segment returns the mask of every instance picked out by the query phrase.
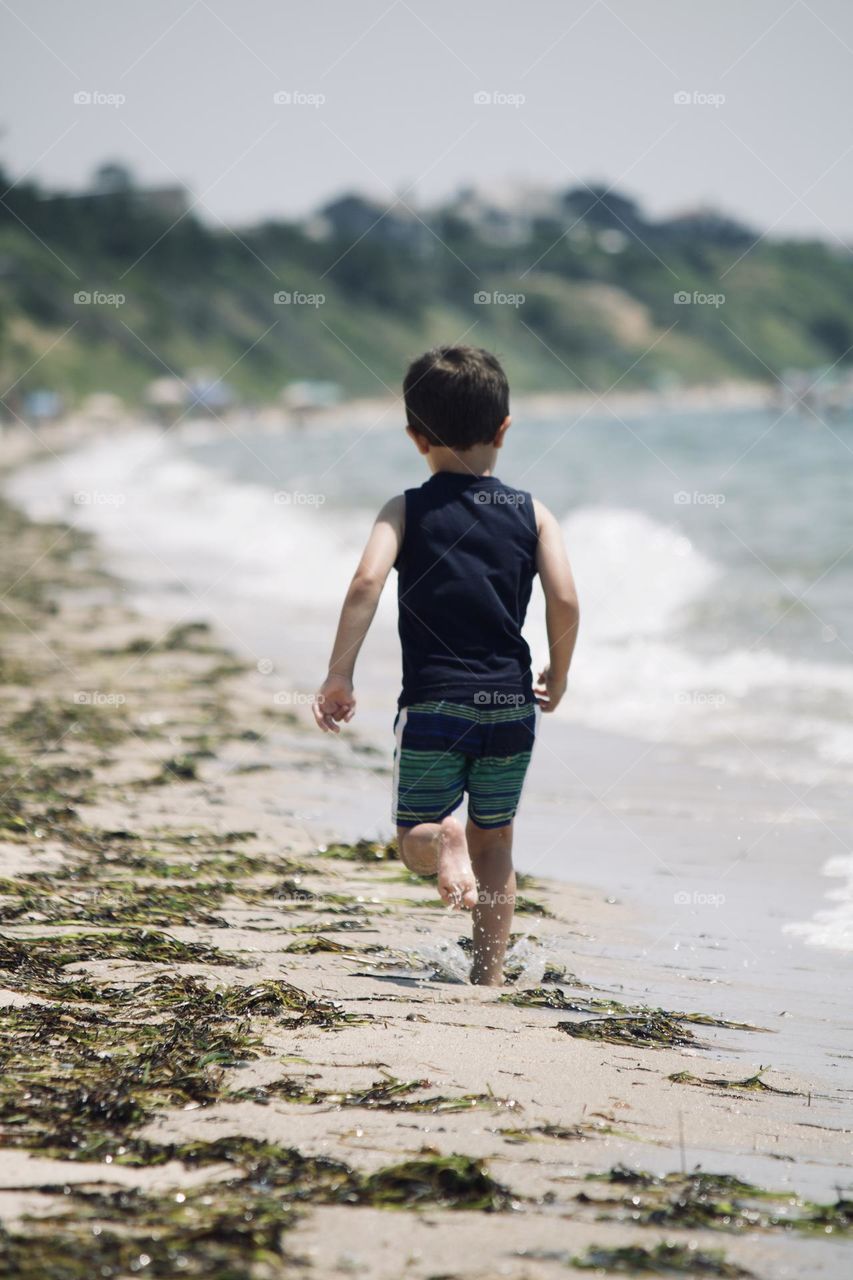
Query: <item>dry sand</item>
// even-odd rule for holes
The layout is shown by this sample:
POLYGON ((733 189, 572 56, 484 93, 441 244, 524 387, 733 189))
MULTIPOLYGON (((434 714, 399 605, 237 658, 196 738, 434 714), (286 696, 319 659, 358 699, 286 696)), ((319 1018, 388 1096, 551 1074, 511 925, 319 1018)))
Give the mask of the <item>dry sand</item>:
MULTIPOLYGON (((335 816, 381 765, 318 735, 304 715, 272 704, 264 677, 235 663, 203 628, 177 631, 134 616, 88 544, 62 527, 33 526, 6 510, 3 514, 2 817, 3 937, 15 940, 145 929, 220 948, 240 964, 93 958, 71 963, 39 985, 25 965, 3 968, 0 1188, 0 1261, 7 1274, 213 1276, 543 1278, 565 1276, 584 1257, 600 1257, 599 1275, 641 1274, 639 1257, 623 1268, 588 1249, 688 1247, 677 1274, 842 1277, 852 1272, 850 1199, 808 1229, 785 1227, 784 1219, 816 1218, 811 1201, 835 1202, 834 1185, 850 1185, 850 1116, 836 1083, 792 1076, 778 1060, 762 1077, 776 1092, 672 1081, 679 1072, 706 1079, 743 1079, 748 1031, 681 1023, 693 1043, 675 1049, 577 1038, 558 1026, 592 1021, 601 1009, 584 1001, 616 999, 637 965, 631 906, 607 903, 591 890, 539 879, 522 893, 546 913, 519 913, 516 931, 576 948, 575 972, 546 984, 578 1010, 513 1005, 501 991, 477 989, 435 973, 436 945, 467 935, 467 920, 442 908, 431 886, 406 874, 399 862, 324 856, 317 840, 335 840, 335 816), (260 1040, 252 1058, 202 1064, 211 1086, 203 1103, 154 1100, 141 1120, 93 1109, 83 1137, 101 1140, 110 1159, 62 1159, 48 1109, 32 1108, 28 1087, 56 1053, 52 1082, 64 1098, 69 1022, 36 1039, 13 1018, 33 1004, 60 1006, 72 1021, 99 1006, 150 1023, 142 985, 165 975, 231 987, 286 980, 315 1002, 301 1015, 260 1005, 239 1023, 260 1040), (364 1190, 343 1197, 283 1178, 275 1160, 252 1181, 249 1157, 218 1160, 165 1159, 169 1144, 218 1142, 232 1136, 343 1162, 364 1190), (200 1185, 208 1215, 237 1198, 257 1220, 259 1194, 294 1210, 274 1245, 220 1224, 205 1237, 187 1220, 183 1256, 157 1251, 178 1236, 200 1185), (698 1170, 736 1176, 780 1195, 766 1200, 680 1178, 698 1170), (85 976, 114 989, 105 1006, 78 987, 66 1002, 60 985, 85 976), (369 1090, 392 1080, 420 1084, 395 1095, 399 1108, 373 1106, 369 1090), (153 1195, 153 1217, 110 1198, 119 1187, 153 1195), (605 1174, 621 1167, 677 1177, 663 1188, 605 1174), (318 936, 342 950, 301 953, 288 949, 318 936), (208 889, 206 902, 162 898, 173 889, 208 889), (621 940, 623 961, 599 955, 603 936, 621 940), (325 830, 302 816, 319 805, 327 816, 325 830), (393 1186, 402 1204, 384 1207, 382 1187, 393 1186), (157 858, 173 865, 170 879, 151 872, 157 858), (479 1189, 493 1209, 464 1207, 479 1189), (460 1155, 457 1180, 439 1158, 460 1155), (371 1184, 368 1176, 393 1167, 396 1173, 371 1184), (133 1142, 140 1162, 122 1163, 133 1142), (135 870, 123 855, 147 855, 135 870)), ((715 1013, 710 992, 697 985, 687 1010, 715 1013)))

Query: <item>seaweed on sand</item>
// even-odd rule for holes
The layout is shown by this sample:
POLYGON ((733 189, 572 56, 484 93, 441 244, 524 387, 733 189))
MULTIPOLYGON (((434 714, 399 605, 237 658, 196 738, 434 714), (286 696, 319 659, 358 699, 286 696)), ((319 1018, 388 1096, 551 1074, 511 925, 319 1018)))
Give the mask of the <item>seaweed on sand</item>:
MULTIPOLYGON (((163 762, 160 772, 148 781, 146 785, 160 785, 177 781, 192 781, 198 778, 197 760, 203 757, 201 753, 194 752, 175 756, 163 762)), ((206 751, 205 756, 211 754, 206 751)))
POLYGON ((65 965, 96 960, 113 959, 171 964, 190 963, 242 965, 244 961, 213 946, 197 942, 182 942, 165 933, 149 929, 126 929, 96 933, 73 933, 18 937, 0 934, 0 970, 10 971, 27 981, 40 978, 57 979, 60 971, 65 965))
POLYGON ((8 728, 18 741, 43 750, 53 749, 72 737, 72 741, 85 740, 102 747, 115 744, 123 739, 129 731, 129 726, 116 708, 92 705, 86 702, 68 703, 58 700, 51 702, 43 698, 36 698, 28 708, 13 718, 8 728))
POLYGON ((588 1175, 592 1178, 631 1188, 629 1196, 604 1199, 580 1193, 578 1200, 601 1209, 615 1209, 618 1216, 627 1216, 631 1220, 642 1224, 690 1229, 718 1229, 734 1231, 763 1225, 761 1213, 746 1202, 764 1195, 759 1189, 730 1175, 718 1175, 699 1171, 686 1175, 673 1173, 661 1177, 617 1166, 604 1175, 588 1175))
POLYGON ((554 918, 554 914, 545 905, 534 900, 526 896, 517 894, 515 900, 515 910, 516 914, 522 914, 535 915, 547 918, 554 918))
MULTIPOLYGON (((724 1019, 703 1013, 670 1011, 638 1005, 627 1005, 615 999, 609 998, 602 999, 571 996, 566 994, 559 985, 543 985, 538 987, 504 993, 498 999, 520 1007, 536 1007, 574 1012, 607 1013, 634 1018, 659 1018, 668 1019, 676 1023, 709 1026, 725 1029, 751 1031, 768 1030, 753 1025, 724 1019)), ((567 1028, 564 1024, 559 1024, 562 1030, 567 1028)))
POLYGON ((572 1126, 565 1126, 550 1122, 546 1122, 525 1128, 504 1128, 494 1131, 506 1141, 512 1143, 524 1143, 532 1141, 537 1138, 548 1138, 562 1141, 583 1140, 597 1131, 580 1125, 572 1126))
MULTIPOLYGON (((0 1119, 7 1143, 75 1159, 93 1158, 108 1137, 118 1141, 164 1107, 206 1106, 227 1094, 226 1069, 238 1066, 264 1052, 258 1018, 280 1019, 293 1028, 309 1024, 330 1029, 356 1019, 329 1001, 315 999, 288 982, 267 981, 248 986, 209 987, 198 978, 163 974, 151 981, 125 987, 89 982, 80 1001, 0 1008, 0 1119)), ((53 994, 61 999, 65 984, 59 981, 53 994)))
POLYGON ((761 1066, 757 1073, 740 1080, 712 1077, 699 1077, 687 1071, 682 1071, 671 1074, 667 1077, 671 1082, 713 1089, 723 1089, 773 1093, 786 1096, 804 1096, 800 1091, 783 1089, 769 1084, 762 1079, 762 1073, 768 1068, 761 1066))
POLYGON ((569 996, 558 986, 542 986, 503 993, 498 1000, 519 1007, 532 1007, 583 1013, 603 1013, 622 1014, 631 1012, 629 1007, 614 999, 585 998, 569 996))
POLYGON ((348 946, 318 935, 312 935, 297 940, 284 948, 285 952, 299 954, 336 953, 351 954, 355 948, 351 945, 348 946))
POLYGON ((691 1230, 719 1230, 731 1232, 779 1229, 844 1234, 853 1229, 853 1202, 842 1198, 831 1204, 818 1204, 793 1196, 790 1191, 781 1192, 763 1189, 730 1174, 719 1174, 698 1169, 689 1174, 674 1172, 660 1176, 618 1165, 603 1174, 590 1174, 587 1178, 630 1188, 629 1195, 603 1199, 580 1194, 577 1200, 611 1212, 600 1216, 623 1217, 644 1225, 691 1230))
POLYGON ((443 1114, 463 1112, 479 1107, 486 1107, 498 1111, 522 1110, 520 1104, 514 1099, 499 1097, 490 1091, 479 1094, 471 1093, 460 1095, 433 1095, 422 1098, 413 1098, 408 1095, 429 1089, 432 1083, 427 1079, 403 1081, 391 1075, 374 1082, 365 1089, 341 1090, 326 1090, 314 1087, 307 1082, 287 1077, 267 1084, 233 1092, 229 1096, 229 1100, 251 1100, 264 1103, 275 1097, 310 1105, 322 1104, 340 1108, 362 1108, 372 1110, 397 1111, 432 1114, 443 1114))
MULTIPOLYGON (((628 1044, 640 1047, 684 1047, 707 1048, 706 1044, 695 1037, 688 1024, 753 1031, 762 1029, 750 1025, 721 1019, 706 1014, 674 1012, 637 1006, 621 1006, 621 1012, 615 1015, 574 1022, 559 1022, 556 1028, 574 1037, 617 1044, 628 1044)), ((553 1008, 582 1008, 585 1002, 592 1009, 598 1002, 571 1001, 560 1003, 561 997, 553 997, 553 1003, 548 1003, 549 997, 547 991, 541 995, 541 988, 530 1002, 553 1008)), ((516 1003, 527 1003, 521 999, 516 1003)))
POLYGON ((395 841, 386 842, 372 841, 363 838, 353 843, 334 843, 328 846, 320 846, 317 852, 323 857, 355 861, 370 864, 380 861, 394 861, 398 860, 398 855, 395 841))
POLYGON ((364 1178, 358 1194, 358 1202, 379 1207, 415 1207, 422 1204, 471 1210, 498 1211, 508 1209, 512 1203, 511 1192, 487 1173, 481 1161, 464 1155, 452 1155, 415 1159, 377 1171, 364 1178))
POLYGON ((92 1280, 119 1280, 138 1273, 161 1280, 173 1280, 177 1275, 207 1280, 212 1276, 248 1280, 263 1268, 263 1274, 281 1274, 299 1261, 287 1252, 284 1235, 296 1223, 296 1210, 276 1193, 257 1189, 248 1184, 225 1188, 214 1184, 157 1197, 133 1190, 88 1195, 72 1190, 70 1205, 48 1219, 28 1218, 15 1230, 0 1229, 0 1266, 5 1274, 24 1280, 92 1280))
POLYGON ((173 1280, 177 1276, 246 1280, 258 1274, 286 1274, 298 1261, 286 1250, 286 1235, 306 1204, 370 1205, 381 1209, 435 1207, 491 1212, 505 1210, 512 1203, 509 1191, 491 1178, 479 1160, 457 1155, 412 1160, 363 1175, 346 1164, 247 1138, 236 1137, 163 1149, 189 1165, 234 1164, 244 1172, 238 1177, 156 1195, 138 1189, 107 1191, 64 1188, 62 1208, 47 1218, 28 1217, 16 1230, 0 1229, 0 1268, 22 1280, 91 1280, 92 1275, 114 1280, 140 1272, 160 1280, 173 1280))
POLYGON ((646 1014, 614 1017, 605 1017, 577 1022, 559 1022, 556 1028, 573 1037, 607 1042, 620 1045, 627 1044, 640 1047, 666 1047, 701 1046, 691 1031, 676 1018, 659 1011, 650 1011, 646 1014))
POLYGON ((650 1248, 639 1245, 624 1246, 613 1248, 592 1245, 583 1256, 571 1258, 571 1265, 577 1269, 624 1274, 632 1276, 643 1275, 669 1276, 676 1275, 717 1277, 721 1280, 747 1280, 753 1273, 727 1260, 722 1252, 701 1250, 694 1245, 684 1245, 663 1241, 650 1248))
POLYGON ((97 882, 90 886, 70 886, 65 892, 45 891, 18 881, 2 881, 0 885, 0 893, 9 900, 0 905, 0 921, 22 923, 31 922, 61 924, 72 924, 82 921, 91 924, 138 924, 160 926, 203 924, 219 927, 228 927, 227 921, 212 910, 233 887, 228 883, 174 886, 169 887, 131 882, 97 882))

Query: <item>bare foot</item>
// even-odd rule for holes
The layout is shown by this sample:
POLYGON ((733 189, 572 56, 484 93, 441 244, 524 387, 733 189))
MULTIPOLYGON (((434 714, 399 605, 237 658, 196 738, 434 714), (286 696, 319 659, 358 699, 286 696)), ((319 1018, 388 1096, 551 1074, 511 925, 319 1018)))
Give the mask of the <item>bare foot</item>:
POLYGON ((456 909, 473 909, 477 900, 477 888, 467 847, 464 828, 454 817, 448 817, 441 822, 440 849, 437 876, 439 894, 446 904, 456 909))

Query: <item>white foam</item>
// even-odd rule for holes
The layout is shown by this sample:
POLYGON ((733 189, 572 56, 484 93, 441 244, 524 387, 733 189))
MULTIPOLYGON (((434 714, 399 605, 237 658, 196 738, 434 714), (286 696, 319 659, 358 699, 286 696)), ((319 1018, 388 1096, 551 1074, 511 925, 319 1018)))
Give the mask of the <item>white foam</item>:
MULTIPOLYGON (((848 723, 853 710, 853 667, 784 657, 767 647, 706 654, 690 648, 691 614, 718 582, 722 572, 676 528, 665 527, 640 512, 598 507, 581 509, 564 521, 563 528, 582 603, 582 621, 570 692, 556 713, 557 717, 648 740, 685 742, 715 751, 714 764, 726 766, 727 758, 720 746, 746 747, 731 754, 740 769, 746 759, 757 770, 797 774, 811 783, 827 778, 834 768, 853 763, 853 736, 848 723), (792 767, 791 747, 803 749, 792 767)), ((546 664, 547 646, 541 592, 537 586, 526 631, 537 670, 546 664)))
POLYGON ((829 892, 827 896, 835 905, 817 912, 810 921, 786 924, 785 931, 803 938, 809 945, 826 947, 838 950, 853 951, 853 854, 832 858, 823 868, 824 875, 842 878, 845 883, 829 892))
MULTIPOLYGON (((810 783, 840 775, 853 761, 853 666, 801 660, 765 648, 703 653, 701 611, 725 576, 674 524, 665 525, 637 510, 597 506, 577 509, 562 524, 582 599, 582 627, 569 691, 557 717, 648 740, 692 744, 714 765, 798 777, 810 783)), ((101 536, 118 571, 151 590, 185 585, 199 610, 227 624, 235 604, 241 631, 260 651, 303 660, 314 670, 317 643, 325 648, 373 514, 311 499, 311 480, 301 473, 296 442, 285 491, 298 498, 276 503, 273 476, 268 485, 237 481, 187 456, 182 439, 148 428, 113 435, 12 475, 6 491, 35 517, 68 520, 101 536), (287 645, 274 647, 288 625, 287 645)), ((393 590, 386 590, 380 603, 380 621, 367 650, 383 681, 396 658, 393 590)), ((547 653, 543 602, 537 581, 526 630, 538 672, 547 653)))
POLYGON ((287 500, 277 500, 274 488, 232 480, 186 457, 168 434, 139 429, 17 472, 11 479, 6 491, 34 517, 65 520, 100 535, 121 566, 145 582, 180 582, 196 592, 285 601, 297 605, 338 607, 370 525, 369 513, 336 514, 297 477, 279 491, 287 500))

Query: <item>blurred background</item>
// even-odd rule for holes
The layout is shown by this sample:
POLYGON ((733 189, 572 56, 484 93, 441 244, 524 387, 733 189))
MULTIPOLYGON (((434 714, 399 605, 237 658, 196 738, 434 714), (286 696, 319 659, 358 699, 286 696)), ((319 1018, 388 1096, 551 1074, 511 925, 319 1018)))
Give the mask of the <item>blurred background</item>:
MULTIPOLYGON (((806 810, 832 788, 820 822, 830 821, 853 762, 853 552, 849 513, 853 428, 853 283, 850 138, 853 13, 843 0, 676 5, 672 0, 450 4, 448 0, 328 0, 313 7, 256 0, 126 3, 9 0, 1 6, 0 413, 5 449, 37 436, 49 456, 16 472, 7 491, 29 510, 95 530, 137 603, 160 613, 211 617, 231 644, 273 673, 275 688, 314 689, 342 594, 377 505, 423 478, 422 463, 404 436, 399 385, 408 360, 433 343, 469 342, 496 350, 512 380, 514 423, 500 466, 503 479, 536 492, 562 519, 586 609, 572 692, 559 711, 568 725, 670 746, 682 761, 781 786, 784 800, 806 810)), ((387 599, 361 668, 362 725, 386 751, 397 678, 393 599, 387 599)), ((540 609, 533 607, 529 632, 537 656, 545 645, 540 609)))

